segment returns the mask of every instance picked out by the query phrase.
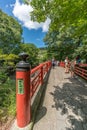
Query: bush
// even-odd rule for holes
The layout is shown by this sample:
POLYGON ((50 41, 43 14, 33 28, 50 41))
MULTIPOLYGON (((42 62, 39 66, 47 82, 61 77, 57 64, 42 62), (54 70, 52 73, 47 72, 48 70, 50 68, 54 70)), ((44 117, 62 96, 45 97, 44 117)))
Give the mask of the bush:
POLYGON ((15 116, 16 111, 16 107, 15 103, 16 101, 15 90, 16 92, 15 87, 15 80, 11 80, 10 78, 7 78, 6 82, 4 84, 0 84, 0 107, 1 105, 0 110, 0 122, 2 122, 2 123, 6 121, 7 121, 8 116, 15 116))
POLYGON ((0 84, 4 83, 7 79, 7 74, 4 69, 1 69, 0 72, 0 84))

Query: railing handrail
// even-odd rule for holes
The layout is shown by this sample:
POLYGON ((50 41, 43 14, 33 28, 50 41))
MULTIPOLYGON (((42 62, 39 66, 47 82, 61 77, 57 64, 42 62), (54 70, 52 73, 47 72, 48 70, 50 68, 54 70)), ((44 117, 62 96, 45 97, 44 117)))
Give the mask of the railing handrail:
POLYGON ((39 85, 42 85, 44 78, 44 77, 46 74, 46 72, 47 74, 51 66, 51 62, 49 61, 47 62, 45 62, 36 67, 32 69, 30 75, 35 74, 37 75, 33 76, 33 79, 29 79, 32 81, 30 81, 31 83, 30 90, 31 98, 32 98, 39 85), (38 72, 37 74, 35 73, 38 72))
POLYGON ((80 63, 79 66, 83 67, 87 67, 87 64, 80 63))
POLYGON ((75 74, 76 74, 83 78, 87 80, 87 70, 84 68, 82 67, 81 69, 81 65, 79 66, 75 66, 75 74))
POLYGON ((45 64, 51 62, 49 61, 47 62, 42 63, 31 70, 31 74, 32 74, 39 69, 41 68, 39 67, 45 66, 43 65, 47 65, 45 64))
MULTIPOLYGON (((83 78, 87 80, 87 70, 84 68, 87 67, 87 64, 79 63, 81 64, 76 64, 75 67, 75 71, 74 69, 75 74, 76 74, 83 78)), ((65 63, 64 62, 60 62, 60 66, 63 67, 65 66, 65 63)))

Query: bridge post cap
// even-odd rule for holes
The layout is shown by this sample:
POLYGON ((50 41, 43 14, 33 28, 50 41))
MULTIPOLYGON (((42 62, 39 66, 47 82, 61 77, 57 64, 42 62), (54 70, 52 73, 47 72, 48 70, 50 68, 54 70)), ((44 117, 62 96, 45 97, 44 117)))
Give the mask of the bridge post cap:
POLYGON ((27 61, 26 60, 29 55, 27 53, 23 52, 21 52, 20 54, 19 52, 19 56, 23 61, 27 61))
POLYGON ((26 60, 29 55, 27 53, 23 52, 19 54, 19 56, 22 60, 18 63, 17 62, 16 69, 17 70, 30 70, 30 65, 27 61, 26 63, 26 60))

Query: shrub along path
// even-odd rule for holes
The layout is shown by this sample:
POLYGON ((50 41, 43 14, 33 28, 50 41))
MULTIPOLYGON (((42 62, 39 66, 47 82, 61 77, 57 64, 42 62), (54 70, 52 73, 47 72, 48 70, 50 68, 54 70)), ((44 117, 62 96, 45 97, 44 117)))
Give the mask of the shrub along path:
POLYGON ((78 77, 74 78, 75 79, 70 78, 70 72, 69 74, 65 74, 64 72, 64 68, 59 67, 55 67, 55 69, 52 69, 50 75, 48 82, 47 88, 45 96, 43 103, 39 108, 37 114, 34 127, 33 126, 33 130, 87 130, 87 83, 83 82, 82 80, 78 80, 78 77))

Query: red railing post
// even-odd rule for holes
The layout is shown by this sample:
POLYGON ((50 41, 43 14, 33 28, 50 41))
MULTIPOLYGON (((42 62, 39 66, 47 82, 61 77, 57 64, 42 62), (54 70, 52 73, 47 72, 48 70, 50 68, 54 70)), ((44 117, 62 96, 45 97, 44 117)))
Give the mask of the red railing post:
POLYGON ((48 63, 47 61, 46 68, 47 73, 48 71, 48 63))
POLYGON ((84 69, 82 67, 82 76, 84 76, 84 69))
POLYGON ((17 119, 17 123, 18 127, 21 127, 22 128, 28 125, 30 121, 31 116, 30 111, 30 67, 29 63, 26 62, 26 58, 29 56, 25 53, 20 53, 20 55, 19 55, 23 60, 18 63, 16 67, 16 103, 17 119))
POLYGON ((41 84, 43 84, 43 66, 41 66, 41 84))

